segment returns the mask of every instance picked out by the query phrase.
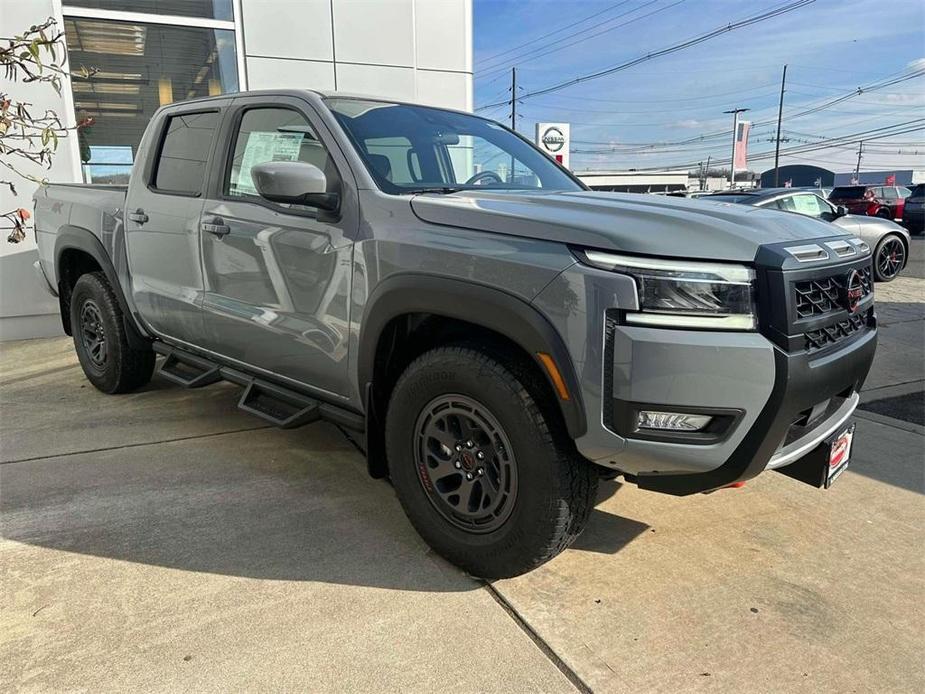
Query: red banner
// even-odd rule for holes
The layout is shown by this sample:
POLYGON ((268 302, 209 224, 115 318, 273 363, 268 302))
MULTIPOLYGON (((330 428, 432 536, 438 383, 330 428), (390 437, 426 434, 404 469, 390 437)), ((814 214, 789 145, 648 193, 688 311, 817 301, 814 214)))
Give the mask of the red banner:
POLYGON ((747 156, 748 140, 751 123, 748 121, 739 121, 737 129, 734 154, 734 164, 735 170, 740 171, 747 169, 747 156))
POLYGON ((892 186, 896 185, 896 178, 895 174, 892 174, 885 177, 885 185, 892 186))

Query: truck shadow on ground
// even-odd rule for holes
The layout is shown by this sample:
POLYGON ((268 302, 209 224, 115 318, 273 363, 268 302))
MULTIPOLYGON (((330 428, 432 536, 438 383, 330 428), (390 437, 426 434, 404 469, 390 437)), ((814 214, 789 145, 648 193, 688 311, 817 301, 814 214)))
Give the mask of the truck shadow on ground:
MULTIPOLYGON (((201 442, 172 442, 3 465, 2 534, 8 540, 60 551, 180 570, 259 579, 324 582, 417 591, 467 591, 481 585, 432 553, 408 523, 389 483, 368 478, 362 458, 331 425, 321 424, 290 432, 273 429, 223 435, 201 442)), ((644 524, 596 510, 576 549, 599 552, 617 552, 646 528, 644 524)), ((604 497, 619 487, 614 483, 605 483, 604 497)))

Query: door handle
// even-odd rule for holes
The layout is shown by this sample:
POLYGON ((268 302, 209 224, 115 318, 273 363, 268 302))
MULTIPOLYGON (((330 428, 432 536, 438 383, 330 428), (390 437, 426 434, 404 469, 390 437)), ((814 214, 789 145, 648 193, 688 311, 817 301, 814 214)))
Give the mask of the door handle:
POLYGON ((143 224, 149 221, 149 217, 145 214, 143 209, 139 208, 132 212, 128 213, 128 219, 139 224, 143 224))
POLYGON ((216 217, 208 222, 203 222, 200 229, 204 232, 209 233, 221 238, 230 233, 230 227, 224 223, 224 222, 220 217, 216 217))

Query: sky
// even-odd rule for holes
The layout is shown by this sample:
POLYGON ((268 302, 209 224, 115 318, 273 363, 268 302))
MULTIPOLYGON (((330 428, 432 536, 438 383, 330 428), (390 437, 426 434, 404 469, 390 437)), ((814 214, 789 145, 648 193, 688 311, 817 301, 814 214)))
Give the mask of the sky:
POLYGON ((518 83, 517 130, 532 138, 536 121, 571 123, 571 169, 579 171, 677 166, 688 169, 709 157, 729 160, 733 117, 722 112, 734 108, 750 108, 741 118, 755 122, 749 144, 749 169, 760 172, 772 167, 782 67, 788 64, 783 123, 781 164, 814 164, 840 172, 855 170, 859 139, 911 128, 921 129, 865 142, 860 170, 925 168, 925 75, 855 96, 811 114, 802 113, 861 88, 925 69, 925 4, 919 0, 888 2, 881 0, 819 0, 786 14, 725 33, 703 43, 549 94, 530 97, 531 92, 621 64, 793 1, 783 0, 474 0, 474 103, 477 113, 510 124, 510 105, 483 106, 510 99, 511 66, 516 66, 518 83), (843 139, 822 150, 799 152, 833 136, 843 139))

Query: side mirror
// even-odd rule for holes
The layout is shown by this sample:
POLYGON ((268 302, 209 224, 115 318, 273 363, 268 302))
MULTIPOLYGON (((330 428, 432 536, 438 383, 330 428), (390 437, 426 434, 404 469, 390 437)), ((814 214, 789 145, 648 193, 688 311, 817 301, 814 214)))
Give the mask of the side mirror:
POLYGON ((274 202, 286 204, 299 204, 333 212, 339 208, 339 194, 326 192, 327 182, 325 174, 316 165, 299 161, 262 162, 251 169, 251 176, 258 193, 265 199, 274 202))
POLYGON ((836 208, 836 218, 847 216, 850 213, 847 207, 843 205, 837 205, 836 208))

